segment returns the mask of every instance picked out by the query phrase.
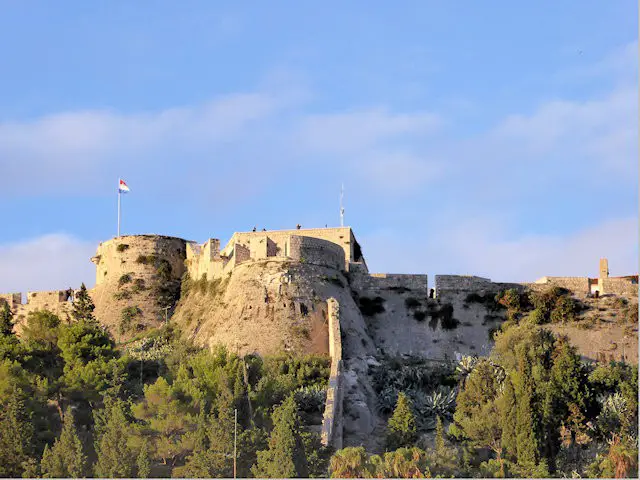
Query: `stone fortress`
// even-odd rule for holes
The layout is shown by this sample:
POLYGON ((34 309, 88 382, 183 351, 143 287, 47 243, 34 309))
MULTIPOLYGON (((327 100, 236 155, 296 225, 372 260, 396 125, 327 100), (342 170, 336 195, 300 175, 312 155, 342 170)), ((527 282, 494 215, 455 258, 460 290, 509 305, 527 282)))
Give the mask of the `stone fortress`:
MULTIPOLYGON (((219 239, 212 238, 201 244, 179 238, 157 235, 132 235, 117 237, 101 243, 91 261, 96 264, 96 283, 89 292, 96 306, 95 315, 122 343, 149 328, 158 327, 171 318, 197 344, 208 346, 221 343, 241 353, 273 353, 285 351, 324 353, 331 357, 331 371, 324 419, 320 431, 323 441, 338 448, 343 445, 343 433, 351 445, 366 441, 379 421, 375 412, 375 397, 367 378, 368 365, 375 364, 377 357, 388 355, 420 355, 436 361, 450 361, 455 353, 481 354, 488 353, 490 332, 498 326, 501 318, 488 311, 484 305, 469 303, 469 295, 492 295, 507 288, 542 289, 554 285, 570 289, 577 297, 617 295, 638 298, 638 276, 610 277, 606 259, 600 260, 600 277, 544 277, 532 283, 498 283, 482 277, 458 275, 436 275, 431 287, 426 274, 370 274, 360 246, 350 227, 332 228, 236 232, 222 249, 219 239), (137 311, 135 330, 124 334, 118 327, 124 310, 133 308, 137 311), (186 277, 202 286, 204 290, 193 293, 180 292, 186 277), (448 327, 443 319, 443 306, 450 307, 449 317, 455 316, 455 325, 448 327)), ((16 315, 18 334, 28 313, 40 309, 48 309, 66 319, 76 293, 71 289, 44 292, 28 292, 24 303, 22 293, 0 294, 16 315)))

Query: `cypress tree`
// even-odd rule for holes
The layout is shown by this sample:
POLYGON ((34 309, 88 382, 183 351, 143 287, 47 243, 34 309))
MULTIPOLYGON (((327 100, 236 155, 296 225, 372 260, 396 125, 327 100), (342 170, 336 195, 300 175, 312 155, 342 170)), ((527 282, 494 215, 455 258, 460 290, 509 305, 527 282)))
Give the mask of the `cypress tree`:
POLYGON ((258 452, 256 465, 252 469, 252 473, 257 477, 281 478, 308 477, 308 466, 301 435, 301 420, 297 412, 297 405, 292 394, 281 405, 275 409, 272 417, 274 425, 269 441, 268 449, 258 452))
POLYGON ((387 443, 389 448, 393 450, 401 447, 412 446, 417 437, 417 433, 415 416, 412 410, 411 400, 402 392, 400 392, 395 409, 388 423, 387 443))
POLYGON ((8 336, 13 335, 13 314, 10 309, 8 304, 6 301, 0 300, 0 336, 8 336))
POLYGON ((435 452, 439 457, 444 455, 445 451, 444 434, 444 430, 442 421, 440 416, 437 416, 435 436, 435 452))
POLYGON ((83 320, 88 321, 95 321, 95 318, 93 314, 95 307, 87 291, 85 284, 83 282, 79 291, 74 300, 71 315, 75 321, 83 320))
POLYGON ((532 407, 532 387, 528 379, 523 377, 521 386, 516 393, 517 402, 516 429, 516 442, 517 460, 519 465, 528 467, 532 467, 536 464, 538 453, 538 440, 536 436, 534 414, 532 407))
POLYGON ((33 434, 33 429, 30 416, 25 407, 21 393, 14 389, 7 401, 0 410, 0 477, 19 477, 23 475, 25 466, 31 462, 33 434))
POLYGON ((130 425, 127 419, 123 403, 120 401, 116 401, 110 406, 106 407, 108 416, 106 425, 101 429, 103 430, 96 443, 96 449, 97 459, 94 469, 95 477, 112 478, 121 478, 132 477, 134 473, 134 466, 133 453, 127 444, 127 440, 130 433, 130 425))
POLYGON ((64 415, 62 432, 60 436, 54 443, 53 447, 46 446, 41 462, 41 469, 44 477, 53 478, 57 478, 80 477, 84 476, 86 465, 86 457, 83 451, 82 444, 79 438, 74 425, 74 420, 71 408, 68 407, 64 415))
POLYGON ((517 403, 514 388, 510 378, 508 376, 505 380, 504 392, 500 402, 500 407, 502 434, 501 441, 505 456, 513 460, 517 457, 516 432, 517 410, 517 403))
POLYGON ((150 473, 151 469, 151 462, 149 456, 148 446, 146 441, 144 441, 141 446, 137 459, 137 478, 149 478, 150 473))

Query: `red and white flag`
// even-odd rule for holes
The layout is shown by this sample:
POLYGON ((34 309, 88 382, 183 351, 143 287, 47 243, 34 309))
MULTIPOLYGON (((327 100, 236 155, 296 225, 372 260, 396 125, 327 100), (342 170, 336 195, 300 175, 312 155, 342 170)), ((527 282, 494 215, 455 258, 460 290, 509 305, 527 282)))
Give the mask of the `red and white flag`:
POLYGON ((119 193, 126 193, 130 191, 130 190, 126 183, 121 179, 119 179, 119 185, 118 189, 119 193))

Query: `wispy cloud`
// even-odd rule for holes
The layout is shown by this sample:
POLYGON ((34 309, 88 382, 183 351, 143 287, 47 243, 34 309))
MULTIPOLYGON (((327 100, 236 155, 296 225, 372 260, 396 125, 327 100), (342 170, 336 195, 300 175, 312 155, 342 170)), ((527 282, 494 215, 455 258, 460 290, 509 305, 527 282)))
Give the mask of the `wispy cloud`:
POLYGON ((0 292, 22 292, 44 290, 52 290, 72 287, 77 288, 82 281, 90 288, 95 282, 95 265, 90 262, 90 258, 95 254, 97 244, 93 242, 88 242, 66 234, 50 234, 19 242, 0 244, 0 292))

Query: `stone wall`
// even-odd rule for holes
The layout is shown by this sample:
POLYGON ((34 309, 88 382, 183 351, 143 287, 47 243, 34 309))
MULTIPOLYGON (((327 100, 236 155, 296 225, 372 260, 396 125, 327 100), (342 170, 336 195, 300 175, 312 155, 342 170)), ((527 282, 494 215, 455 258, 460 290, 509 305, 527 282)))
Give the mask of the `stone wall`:
MULTIPOLYGON (((234 248, 235 265, 251 260, 251 251, 245 246, 240 244, 236 244, 234 248)), ((266 255, 266 241, 264 251, 266 255)))
POLYGON ((545 276, 535 282, 535 284, 541 284, 551 286, 556 286, 567 289, 576 294, 586 294, 590 292, 590 283, 588 277, 553 277, 545 276))
POLYGON ((354 290, 361 291, 383 290, 404 289, 410 290, 426 294, 428 291, 428 276, 421 274, 382 274, 378 273, 372 274, 368 274, 351 272, 351 285, 354 290))
POLYGON ((345 262, 343 249, 338 245, 329 241, 315 238, 295 235, 291 235, 289 239, 289 257, 293 260, 338 269, 344 269, 345 262))
POLYGON ((252 250, 255 242, 266 235, 274 244, 269 248, 273 252, 277 252, 277 256, 288 256, 289 252, 285 252, 285 247, 292 235, 329 241, 341 247, 344 251, 345 265, 344 269, 348 269, 348 263, 356 260, 354 257, 354 247, 356 240, 350 227, 341 227, 337 228, 302 229, 284 230, 271 230, 264 232, 242 232, 234 233, 226 250, 231 244, 240 243, 246 245, 252 250))
POLYGON ((20 305, 22 304, 22 293, 9 293, 7 294, 0 294, 0 305, 7 303, 10 309, 13 311, 20 305))
POLYGON ((321 440, 324 445, 329 445, 336 449, 342 448, 343 404, 343 396, 344 398, 343 385, 344 381, 342 377, 342 345, 340 319, 340 307, 338 301, 334 298, 328 298, 327 303, 328 308, 329 348, 331 360, 330 377, 327 391, 325 408, 323 419, 321 434, 321 440))
POLYGON ((601 279, 604 294, 611 294, 627 296, 638 296, 638 276, 632 277, 610 277, 601 279))
POLYGON ((96 256, 91 259, 96 265, 96 286, 106 283, 117 283, 123 274, 133 274, 142 278, 155 273, 155 260, 165 260, 170 264, 172 277, 180 279, 185 270, 186 248, 186 241, 180 238, 155 235, 132 235, 112 239, 101 243, 98 247, 96 256), (141 257, 153 258, 151 262, 140 262, 141 257))
POLYGON ((490 279, 481 277, 466 275, 435 275, 435 288, 438 295, 446 291, 458 291, 473 292, 487 290, 491 291, 496 289, 495 285, 490 279))

